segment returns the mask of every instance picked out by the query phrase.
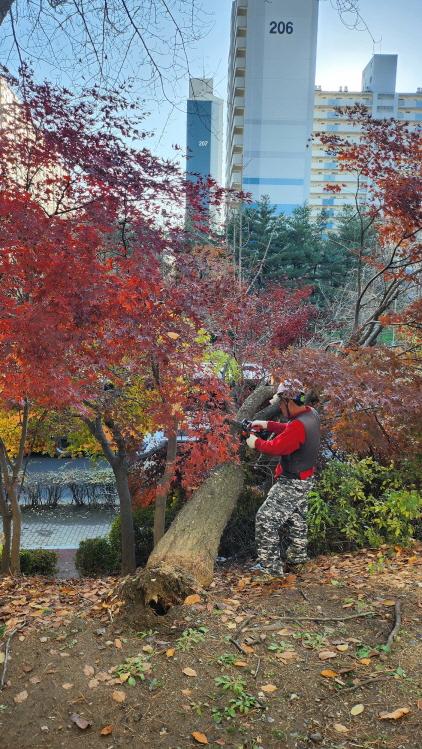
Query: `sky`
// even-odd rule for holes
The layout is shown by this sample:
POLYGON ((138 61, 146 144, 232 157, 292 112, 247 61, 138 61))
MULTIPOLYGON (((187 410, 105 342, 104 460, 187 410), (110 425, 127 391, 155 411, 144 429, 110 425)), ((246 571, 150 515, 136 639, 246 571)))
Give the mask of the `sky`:
MULTIPOLYGON (((348 85, 349 90, 360 90, 362 70, 374 53, 390 53, 398 54, 397 92, 412 92, 422 85, 422 48, 420 31, 422 27, 422 0, 359 0, 360 13, 363 20, 356 29, 351 30, 345 26, 334 6, 336 0, 320 0, 316 81, 324 89, 338 90, 340 86, 348 85)), ((226 98, 228 53, 229 49, 231 0, 197 0, 204 10, 202 18, 206 21, 203 38, 188 48, 189 72, 193 77, 214 77, 215 95, 226 98)), ((145 128, 155 133, 145 144, 156 154, 164 158, 181 159, 180 152, 175 152, 173 146, 177 145, 184 149, 186 138, 186 102, 189 86, 188 73, 180 78, 170 96, 172 104, 167 101, 157 101, 157 97, 139 83, 137 93, 143 98, 145 111, 150 113, 144 123, 145 128)), ((70 80, 48 61, 48 53, 43 58, 39 57, 36 64, 38 74, 69 86, 70 80)), ((140 65, 134 44, 126 61, 124 72, 127 76, 138 74, 140 65)), ((0 31, 0 56, 6 64, 10 63, 9 57, 3 53, 8 44, 3 45, 7 28, 4 23, 0 31)), ((343 20, 350 23, 354 20, 350 15, 343 20)))

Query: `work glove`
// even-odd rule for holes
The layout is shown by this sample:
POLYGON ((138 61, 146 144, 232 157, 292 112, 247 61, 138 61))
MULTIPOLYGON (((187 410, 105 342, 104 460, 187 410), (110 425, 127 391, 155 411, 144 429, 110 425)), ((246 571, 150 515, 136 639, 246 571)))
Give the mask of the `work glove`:
POLYGON ((257 429, 261 429, 266 430, 268 426, 268 422, 263 420, 255 420, 253 421, 252 422, 251 427, 257 429))
POLYGON ((258 438, 256 435, 252 434, 247 438, 246 443, 250 449, 255 449, 255 445, 256 441, 258 438))

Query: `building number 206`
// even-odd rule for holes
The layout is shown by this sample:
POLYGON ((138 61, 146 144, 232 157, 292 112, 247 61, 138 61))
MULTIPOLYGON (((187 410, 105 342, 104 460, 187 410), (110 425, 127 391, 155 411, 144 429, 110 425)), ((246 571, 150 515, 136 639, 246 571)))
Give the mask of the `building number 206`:
POLYGON ((275 21, 270 21, 270 34, 287 34, 289 35, 293 33, 293 22, 275 21))

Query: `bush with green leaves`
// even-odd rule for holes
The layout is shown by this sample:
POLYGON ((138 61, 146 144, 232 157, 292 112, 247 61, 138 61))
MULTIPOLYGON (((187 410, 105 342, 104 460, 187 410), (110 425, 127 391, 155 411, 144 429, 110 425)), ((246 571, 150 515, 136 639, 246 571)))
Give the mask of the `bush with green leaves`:
POLYGON ((115 550, 111 544, 108 538, 92 538, 80 542, 79 547, 76 553, 75 562, 76 567, 82 576, 91 577, 95 577, 101 575, 113 574, 117 572, 119 567, 119 561, 115 550))
POLYGON ((22 574, 29 575, 37 575, 54 576, 57 571, 57 565, 58 557, 56 552, 54 551, 42 549, 26 549, 20 551, 20 562, 22 574))
POLYGON ((367 546, 378 547, 384 543, 396 543, 407 545, 415 535, 416 527, 422 516, 422 494, 412 483, 408 483, 409 475, 405 470, 397 468, 393 465, 383 466, 371 458, 359 460, 350 459, 348 462, 330 461, 322 472, 309 498, 308 522, 311 551, 320 552, 358 548, 367 546))

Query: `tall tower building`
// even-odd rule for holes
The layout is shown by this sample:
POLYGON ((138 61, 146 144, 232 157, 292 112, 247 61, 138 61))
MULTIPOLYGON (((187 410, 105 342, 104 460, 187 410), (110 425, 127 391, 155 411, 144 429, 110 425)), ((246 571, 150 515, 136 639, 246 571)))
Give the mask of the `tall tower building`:
MULTIPOLYGON (((397 55, 385 54, 375 54, 362 72, 362 91, 349 91, 347 86, 340 87, 339 91, 324 90, 319 86, 315 89, 314 132, 331 132, 355 142, 359 142, 359 130, 351 124, 346 115, 340 115, 335 107, 346 107, 360 104, 366 107, 373 118, 380 119, 391 118, 408 121, 411 128, 420 128, 422 120, 422 87, 415 92, 396 93, 397 55)), ((309 203, 315 215, 323 209, 328 217, 327 229, 336 229, 338 218, 346 205, 354 205, 358 187, 356 175, 339 171, 336 159, 327 155, 316 137, 312 145, 312 157, 311 190, 309 203), (339 183, 343 186, 341 192, 334 194, 327 192, 325 188, 339 183)), ((366 193, 365 184, 359 186, 359 197, 364 203, 366 193)))
POLYGON ((211 176, 218 184, 222 184, 223 113, 223 100, 213 95, 213 79, 190 78, 189 89, 189 98, 187 102, 187 157, 186 168, 188 179, 195 181, 198 175, 206 179, 211 176))
POLYGON ((227 165, 226 186, 252 193, 254 202, 266 194, 279 212, 289 214, 308 199, 310 183, 311 151, 309 140, 312 133, 318 16, 318 0, 233 0, 228 81, 227 165))

